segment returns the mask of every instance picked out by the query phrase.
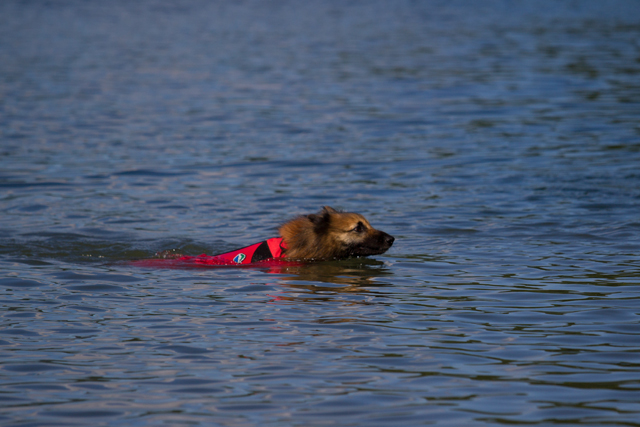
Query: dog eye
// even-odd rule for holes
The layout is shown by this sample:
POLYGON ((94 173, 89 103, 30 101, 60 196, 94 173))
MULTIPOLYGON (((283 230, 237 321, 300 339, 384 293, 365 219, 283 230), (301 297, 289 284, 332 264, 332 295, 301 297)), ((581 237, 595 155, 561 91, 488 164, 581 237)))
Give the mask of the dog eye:
POLYGON ((357 233, 361 233, 361 232, 365 231, 366 228, 362 222, 358 222, 358 224, 351 230, 357 233))

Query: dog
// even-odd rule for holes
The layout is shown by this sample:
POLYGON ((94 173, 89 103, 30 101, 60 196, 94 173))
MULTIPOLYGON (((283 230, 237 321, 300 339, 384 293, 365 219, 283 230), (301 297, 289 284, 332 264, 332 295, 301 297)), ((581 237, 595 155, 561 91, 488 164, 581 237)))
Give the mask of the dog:
POLYGON ((169 251, 158 253, 154 259, 131 261, 132 265, 144 267, 174 268, 255 265, 289 266, 294 265, 297 261, 342 259, 382 254, 390 248, 395 240, 393 236, 373 228, 361 214, 338 211, 326 205, 319 213, 299 216, 279 227, 280 237, 271 238, 233 251, 211 256, 204 254, 197 256, 187 256, 169 251))
POLYGON ((279 227, 279 232, 284 241, 284 257, 291 259, 341 259, 382 254, 390 248, 395 240, 393 236, 372 227, 368 221, 361 215, 356 213, 338 211, 325 205, 319 213, 300 216, 279 227))

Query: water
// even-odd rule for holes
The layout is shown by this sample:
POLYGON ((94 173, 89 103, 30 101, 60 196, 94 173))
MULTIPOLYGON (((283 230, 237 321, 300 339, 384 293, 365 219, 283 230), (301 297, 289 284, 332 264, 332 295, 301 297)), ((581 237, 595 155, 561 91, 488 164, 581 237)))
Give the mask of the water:
POLYGON ((476 2, 150 2, 1 2, 0 7, 0 420, 1 426, 88 425, 342 426, 491 425, 640 425, 640 24, 640 5, 634 1, 476 2), (317 211, 322 204, 362 213, 377 227, 397 237, 393 248, 384 255, 275 271, 255 269, 193 270, 150 270, 126 266, 126 261, 169 249, 191 254, 222 252, 274 236, 277 225, 298 214, 317 211))

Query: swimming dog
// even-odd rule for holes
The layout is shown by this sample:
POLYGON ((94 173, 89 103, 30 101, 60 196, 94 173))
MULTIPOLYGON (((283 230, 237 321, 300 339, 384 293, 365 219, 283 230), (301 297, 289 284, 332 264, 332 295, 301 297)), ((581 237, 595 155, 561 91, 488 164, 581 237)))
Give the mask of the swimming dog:
POLYGON ((280 237, 271 238, 261 242, 229 252, 212 256, 204 254, 197 256, 185 256, 168 251, 158 254, 159 258, 135 261, 131 264, 143 267, 161 267, 170 268, 249 265, 284 265, 291 262, 313 260, 341 259, 382 254, 390 248, 395 240, 393 236, 373 228, 361 214, 338 211, 326 205, 319 213, 298 216, 279 227, 280 237))

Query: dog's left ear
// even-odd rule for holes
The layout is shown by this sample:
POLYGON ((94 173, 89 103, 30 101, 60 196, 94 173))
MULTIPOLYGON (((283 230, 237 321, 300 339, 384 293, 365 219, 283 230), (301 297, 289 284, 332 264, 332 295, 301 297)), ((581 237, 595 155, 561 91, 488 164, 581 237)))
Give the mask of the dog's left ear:
POLYGON ((317 214, 310 214, 306 217, 313 223, 316 230, 328 226, 330 220, 330 216, 332 212, 337 212, 333 208, 324 206, 322 211, 317 214))

